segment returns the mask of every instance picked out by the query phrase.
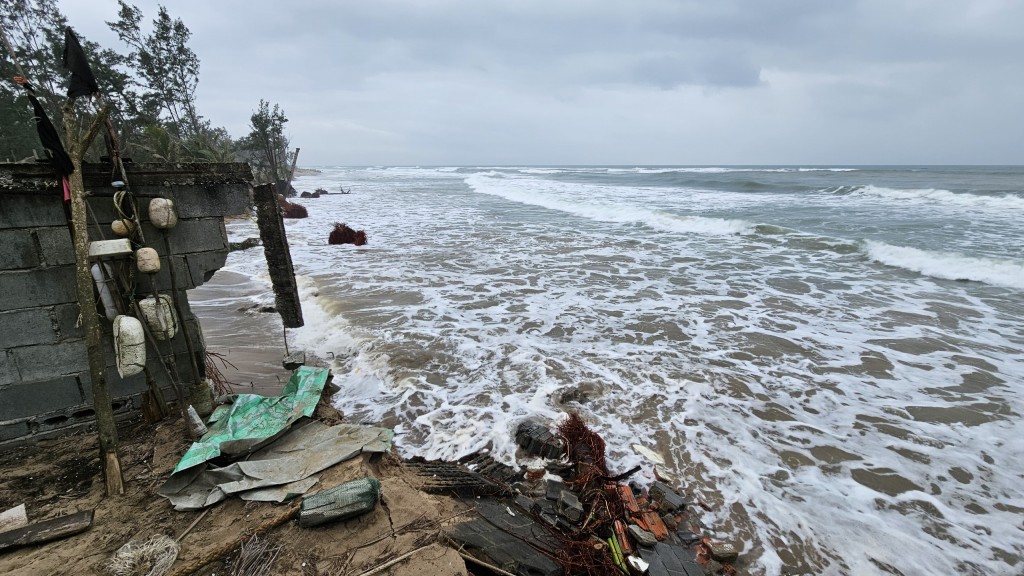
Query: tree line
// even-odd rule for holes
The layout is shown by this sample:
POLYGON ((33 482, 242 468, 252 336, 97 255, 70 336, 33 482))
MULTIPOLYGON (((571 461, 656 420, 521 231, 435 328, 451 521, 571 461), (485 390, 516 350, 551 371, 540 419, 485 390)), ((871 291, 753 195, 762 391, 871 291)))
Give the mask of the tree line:
MULTIPOLYGON (((249 161, 259 182, 286 181, 295 152, 290 149, 285 127, 288 120, 280 106, 261 100, 250 118, 250 133, 237 139, 199 113, 196 97, 201 61, 189 46, 191 32, 180 18, 173 18, 164 6, 160 6, 148 26, 144 26, 145 16, 139 8, 120 0, 116 18, 106 23, 122 42, 120 53, 80 37, 81 44, 104 98, 113 105, 113 116, 120 136, 122 156, 137 162, 214 162, 249 161)), ((29 161, 42 155, 31 106, 23 90, 11 79, 24 74, 55 126, 62 126, 67 71, 62 68, 65 29, 70 25, 54 0, 0 0, 0 22, 5 42, 0 60, 0 161, 29 161)), ((87 157, 95 162, 103 153, 102 143, 97 143, 87 157)))

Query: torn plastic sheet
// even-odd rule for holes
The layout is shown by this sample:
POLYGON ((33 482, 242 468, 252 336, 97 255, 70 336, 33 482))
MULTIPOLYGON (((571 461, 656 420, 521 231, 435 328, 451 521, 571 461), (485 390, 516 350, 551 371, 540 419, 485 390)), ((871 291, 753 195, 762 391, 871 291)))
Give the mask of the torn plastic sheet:
POLYGON ((240 394, 235 396, 232 404, 219 406, 208 420, 208 432, 197 442, 193 443, 172 472, 172 476, 222 455, 235 458, 242 456, 273 440, 299 418, 312 416, 331 371, 324 368, 301 366, 295 370, 283 390, 281 396, 268 397, 251 394, 240 394))
POLYGON ((297 424, 285 435, 251 455, 247 460, 236 462, 224 467, 217 467, 207 462, 173 474, 159 490, 159 494, 168 498, 177 510, 189 510, 207 507, 233 494, 248 500, 280 501, 302 494, 317 481, 313 475, 329 467, 363 453, 385 452, 390 450, 394 432, 389 429, 358 425, 344 424, 329 427, 319 421, 303 420, 297 424))

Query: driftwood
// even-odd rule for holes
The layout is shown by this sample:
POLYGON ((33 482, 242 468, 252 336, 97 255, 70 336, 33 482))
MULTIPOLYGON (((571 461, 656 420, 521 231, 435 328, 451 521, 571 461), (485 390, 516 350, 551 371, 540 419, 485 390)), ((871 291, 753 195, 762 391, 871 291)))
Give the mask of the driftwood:
POLYGON ((343 223, 335 223, 333 230, 330 233, 328 241, 329 244, 353 244, 357 246, 361 246, 367 244, 367 236, 364 230, 355 231, 343 223))
POLYGON ((239 242, 229 242, 229 251, 245 250, 251 248, 258 246, 260 242, 259 238, 251 237, 239 242))
POLYGON ((0 533, 0 550, 23 546, 43 543, 67 537, 82 532, 91 526, 94 512, 90 510, 31 524, 8 532, 0 533))

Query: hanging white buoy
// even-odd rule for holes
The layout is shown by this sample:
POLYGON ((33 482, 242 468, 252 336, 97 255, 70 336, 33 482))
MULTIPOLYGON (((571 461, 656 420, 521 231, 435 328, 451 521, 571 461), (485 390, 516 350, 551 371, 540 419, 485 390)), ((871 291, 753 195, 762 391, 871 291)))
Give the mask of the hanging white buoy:
POLYGON ((159 255, 155 249, 147 247, 136 250, 136 257, 137 269, 143 273, 154 274, 160 272, 161 266, 159 255))
POLYGON ((146 352, 144 330, 141 322, 132 316, 120 315, 115 318, 113 325, 114 348, 118 372, 122 378, 138 374, 144 369, 146 361, 146 352))
MULTIPOLYGON (((99 293, 100 299, 103 305, 106 318, 112 321, 117 317, 117 312, 111 291, 100 268, 100 264, 92 264, 91 273, 99 293)), ((106 271, 106 278, 112 278, 110 268, 104 264, 106 271)))
POLYGON ((131 236, 134 230, 134 223, 128 219, 120 219, 112 221, 111 225, 111 230, 117 235, 123 238, 127 238, 131 236))
POLYGON ((160 295, 156 298, 150 297, 139 301, 139 305, 142 316, 155 338, 162 341, 172 339, 177 332, 177 320, 171 300, 167 295, 160 295))
POLYGON ((150 222, 158 229, 169 229, 174 227, 177 222, 177 215, 175 210, 173 201, 166 198, 155 198, 150 201, 148 210, 150 222))

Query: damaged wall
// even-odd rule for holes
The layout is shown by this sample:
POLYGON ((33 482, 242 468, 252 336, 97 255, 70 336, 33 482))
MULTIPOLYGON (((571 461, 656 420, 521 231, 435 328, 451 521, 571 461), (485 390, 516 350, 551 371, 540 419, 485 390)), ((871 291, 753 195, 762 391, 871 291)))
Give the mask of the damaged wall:
MULTIPOLYGON (((91 388, 84 332, 77 324, 79 314, 71 236, 59 184, 48 164, 0 164, 0 447, 32 437, 59 434, 92 422, 91 388)), ((146 246, 156 249, 161 257, 161 271, 152 278, 135 271, 135 297, 141 299, 152 294, 152 281, 161 294, 171 293, 170 267, 163 235, 147 221, 149 199, 159 196, 174 200, 179 224, 166 232, 184 319, 194 337, 192 344, 202 374, 205 349, 198 321, 189 308, 185 291, 205 283, 224 263, 229 249, 223 217, 242 213, 249 207, 251 171, 247 163, 224 164, 126 164, 128 179, 137 201, 146 246)), ((107 379, 116 416, 123 418, 140 410, 142 397, 148 388, 147 373, 163 391, 168 402, 175 398, 170 380, 151 344, 147 344, 147 371, 121 379, 115 365, 110 321, 101 313, 107 368, 107 379)), ((115 215, 110 164, 87 164, 83 169, 90 211, 89 234, 92 240, 116 238, 109 226, 115 215)), ((160 342, 161 354, 174 361, 174 371, 186 389, 195 382, 183 329, 169 342, 160 342)), ((134 259, 125 255, 109 262, 125 271, 134 270, 134 259)))

